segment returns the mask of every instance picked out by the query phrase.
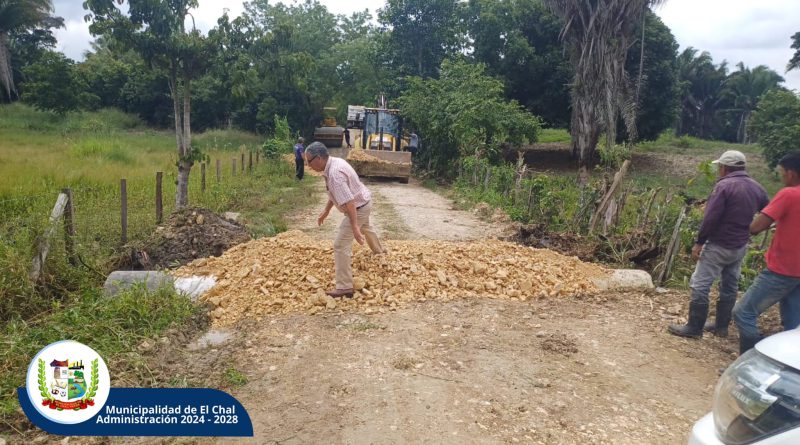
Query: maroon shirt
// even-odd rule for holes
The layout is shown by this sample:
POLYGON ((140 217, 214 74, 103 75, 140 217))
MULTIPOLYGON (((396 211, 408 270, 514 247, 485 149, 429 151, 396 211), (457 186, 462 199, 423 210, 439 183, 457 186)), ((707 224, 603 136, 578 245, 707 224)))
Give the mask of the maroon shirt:
POLYGON ((707 202, 703 221, 701 225, 696 244, 704 245, 707 241, 728 249, 739 249, 748 243, 750 235, 749 228, 755 214, 762 210, 769 202, 769 198, 764 188, 744 171, 738 171, 729 174, 719 179, 707 202))

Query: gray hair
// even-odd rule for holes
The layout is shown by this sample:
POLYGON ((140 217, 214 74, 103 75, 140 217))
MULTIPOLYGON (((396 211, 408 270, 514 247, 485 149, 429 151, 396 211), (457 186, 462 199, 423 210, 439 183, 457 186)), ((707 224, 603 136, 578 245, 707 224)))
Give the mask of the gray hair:
POLYGON ((308 146, 305 151, 307 157, 320 157, 324 159, 328 159, 329 155, 327 147, 323 144, 319 142, 314 142, 308 146))

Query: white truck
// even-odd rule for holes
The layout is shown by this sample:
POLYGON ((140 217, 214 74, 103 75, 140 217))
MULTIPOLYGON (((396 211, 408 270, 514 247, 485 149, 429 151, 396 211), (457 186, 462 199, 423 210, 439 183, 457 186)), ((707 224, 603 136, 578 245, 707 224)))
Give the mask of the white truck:
POLYGON ((761 341, 751 350, 744 354, 725 371, 717 384, 714 397, 713 411, 702 418, 694 425, 688 445, 800 445, 800 328, 771 336, 761 341))
POLYGON ((348 106, 347 121, 347 128, 352 129, 363 129, 365 116, 365 106, 350 105, 348 106))

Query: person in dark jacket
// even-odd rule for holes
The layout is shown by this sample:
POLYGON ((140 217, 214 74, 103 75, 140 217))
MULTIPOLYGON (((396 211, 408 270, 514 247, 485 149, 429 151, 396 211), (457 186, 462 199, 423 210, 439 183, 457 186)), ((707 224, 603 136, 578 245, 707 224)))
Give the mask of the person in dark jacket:
POLYGON ((297 141, 297 143, 294 147, 295 158, 296 166, 296 178, 301 181, 304 177, 304 168, 305 164, 304 155, 305 150, 304 143, 304 138, 300 137, 297 141))
POLYGON ((756 213, 760 212, 770 201, 764 188, 747 174, 745 154, 734 150, 725 152, 718 160, 712 162, 718 166, 718 180, 707 202, 704 216, 696 242, 692 250, 692 257, 698 262, 690 281, 691 295, 687 325, 670 324, 668 328, 670 333, 683 337, 698 338, 702 337, 704 329, 722 337, 726 337, 737 295, 742 261, 747 251, 750 237, 750 226, 756 213), (712 284, 720 278, 719 291, 715 322, 706 324, 709 311, 709 294, 712 284))

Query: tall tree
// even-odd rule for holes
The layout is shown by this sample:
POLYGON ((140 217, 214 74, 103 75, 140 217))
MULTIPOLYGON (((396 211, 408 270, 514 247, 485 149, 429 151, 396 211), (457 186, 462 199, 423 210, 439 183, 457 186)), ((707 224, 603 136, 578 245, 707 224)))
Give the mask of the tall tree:
POLYGON ((727 80, 723 94, 730 107, 724 111, 734 115, 736 124, 736 141, 742 143, 749 143, 748 124, 751 115, 755 110, 763 95, 769 91, 777 88, 785 80, 778 73, 763 65, 759 65, 752 70, 741 62, 737 66, 738 70, 730 74, 727 80))
POLYGON ((792 49, 795 49, 795 52, 793 56, 787 66, 787 71, 790 71, 794 69, 800 69, 800 32, 796 32, 792 37, 793 42, 791 46, 792 49))
POLYGON ((413 75, 421 77, 436 77, 442 61, 447 57, 457 54, 465 45, 465 32, 463 22, 463 6, 458 0, 387 0, 385 7, 379 11, 378 18, 385 31, 390 33, 389 48, 392 54, 394 65, 401 75, 413 75))
POLYGON ((475 60, 486 65, 491 74, 502 77, 505 81, 507 97, 518 101, 533 113, 541 117, 550 127, 567 127, 569 123, 569 85, 572 75, 572 67, 559 40, 562 22, 548 11, 541 0, 469 0, 467 24, 475 60))
POLYGON ((41 27, 47 28, 63 26, 63 19, 51 16, 53 10, 52 0, 0 0, 0 85, 8 98, 12 100, 12 94, 17 95, 13 77, 11 54, 9 47, 11 34, 21 32, 41 27))
POLYGON ((182 208, 188 205, 188 185, 191 168, 201 154, 191 146, 191 110, 192 80, 202 72, 205 63, 210 57, 210 48, 207 41, 197 29, 186 30, 185 25, 190 9, 197 7, 197 0, 127 0, 127 14, 117 7, 114 0, 86 0, 83 6, 91 12, 85 18, 91 22, 90 31, 94 35, 109 35, 116 42, 139 53, 153 68, 165 70, 172 99, 178 160, 178 180, 176 196, 176 208, 182 208))
POLYGON ((726 62, 715 66, 711 55, 707 52, 700 53, 694 48, 688 47, 679 56, 677 61, 679 85, 681 101, 681 112, 676 128, 677 135, 687 134, 703 138, 713 137, 715 133, 715 120, 722 105, 722 95, 728 73, 726 62))
POLYGON ((663 2, 663 0, 544 0, 545 4, 562 20, 563 26, 561 34, 568 50, 575 72, 572 87, 572 110, 571 127, 573 155, 578 159, 581 183, 586 183, 588 179, 588 168, 592 160, 601 131, 605 131, 607 147, 615 143, 618 115, 622 114, 629 137, 636 138, 635 117, 636 106, 634 92, 625 68, 628 51, 636 37, 637 25, 641 22, 645 9, 663 2))
MULTIPOLYGON (((626 64, 626 70, 631 79, 636 79, 636 129, 639 140, 654 140, 664 131, 674 125, 679 107, 679 94, 677 74, 677 58, 679 45, 670 30, 654 12, 647 10, 640 29, 635 33, 638 37, 629 52, 626 64)), ((625 133, 625 126, 619 125, 620 132, 625 133)))
POLYGON ((792 152, 796 152, 800 142, 800 98, 793 92, 782 89, 775 89, 766 93, 758 105, 750 121, 751 131, 757 139, 770 166, 774 167, 783 156, 792 152))

